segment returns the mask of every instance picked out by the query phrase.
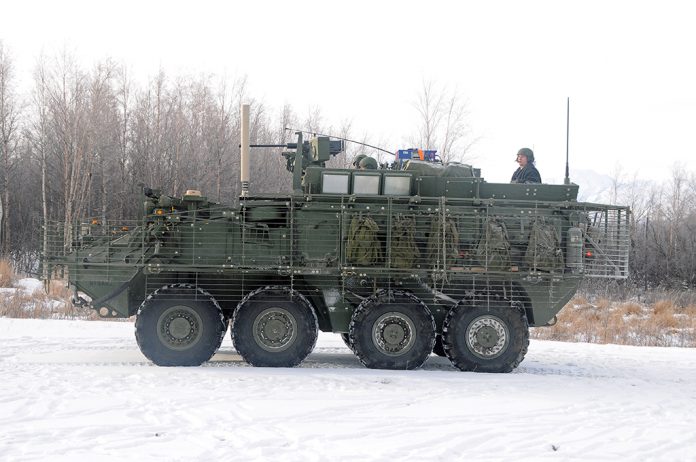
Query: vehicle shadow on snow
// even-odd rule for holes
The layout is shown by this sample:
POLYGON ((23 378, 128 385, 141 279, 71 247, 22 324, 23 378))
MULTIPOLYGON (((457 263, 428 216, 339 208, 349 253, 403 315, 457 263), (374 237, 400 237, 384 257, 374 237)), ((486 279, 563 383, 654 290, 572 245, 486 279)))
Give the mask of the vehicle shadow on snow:
MULTIPOLYGON (((299 367, 304 368, 349 369, 364 369, 365 367, 355 355, 348 351, 328 351, 314 350, 299 367)), ((245 366, 246 364, 238 353, 233 349, 218 351, 207 364, 210 366, 245 366)), ((447 358, 431 355, 420 369, 424 370, 441 371, 445 370, 452 371, 458 371, 451 364, 447 358)))

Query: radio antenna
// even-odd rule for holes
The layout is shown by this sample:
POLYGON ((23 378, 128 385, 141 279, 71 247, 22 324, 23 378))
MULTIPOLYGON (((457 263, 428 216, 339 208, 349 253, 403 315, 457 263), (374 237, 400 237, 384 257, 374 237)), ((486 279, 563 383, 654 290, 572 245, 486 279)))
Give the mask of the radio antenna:
POLYGON ((570 184, 569 171, 569 96, 567 99, 567 122, 566 126, 567 130, 566 135, 566 160, 565 175, 564 184, 570 184))

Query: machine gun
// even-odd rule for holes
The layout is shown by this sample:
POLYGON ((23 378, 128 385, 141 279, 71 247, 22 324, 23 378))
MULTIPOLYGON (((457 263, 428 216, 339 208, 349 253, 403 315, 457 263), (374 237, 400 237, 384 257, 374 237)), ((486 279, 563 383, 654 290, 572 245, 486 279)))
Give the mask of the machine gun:
POLYGON ((325 167, 325 163, 332 158, 345 150, 345 144, 343 139, 331 139, 327 136, 315 136, 307 141, 303 141, 303 131, 296 131, 297 142, 293 143, 279 144, 252 144, 248 146, 251 148, 284 148, 288 150, 281 153, 286 159, 287 163, 286 167, 289 172, 293 173, 293 189, 296 191, 302 191, 302 176, 306 168, 311 165, 316 166, 325 167), (297 164, 301 168, 295 168, 297 164), (299 157, 301 164, 297 161, 299 157))

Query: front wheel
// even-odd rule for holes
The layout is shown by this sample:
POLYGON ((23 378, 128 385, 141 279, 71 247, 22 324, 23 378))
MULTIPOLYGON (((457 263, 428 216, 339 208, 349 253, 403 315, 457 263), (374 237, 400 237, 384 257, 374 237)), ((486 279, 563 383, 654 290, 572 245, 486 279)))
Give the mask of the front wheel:
POLYGON ((187 285, 167 287, 156 292, 144 302, 139 309, 135 323, 135 337, 142 353, 155 364, 161 366, 198 366, 210 359, 218 348, 226 329, 222 313, 212 297, 204 292, 187 285))
POLYGON ((472 306, 466 303, 461 303, 452 308, 446 317, 443 326, 443 335, 444 351, 454 366, 463 371, 488 372, 509 372, 518 366, 526 354, 529 342, 529 335, 527 319, 523 311, 501 300, 489 301, 489 306, 472 306))

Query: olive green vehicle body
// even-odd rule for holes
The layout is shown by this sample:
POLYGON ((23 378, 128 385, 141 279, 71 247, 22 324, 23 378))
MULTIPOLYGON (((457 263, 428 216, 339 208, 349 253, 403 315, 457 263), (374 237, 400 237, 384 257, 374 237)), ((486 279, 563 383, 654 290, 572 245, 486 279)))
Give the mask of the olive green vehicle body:
POLYGON ((236 352, 253 366, 290 367, 300 364, 314 348, 319 330, 338 333, 362 363, 369 368, 414 369, 423 365, 431 353, 447 357, 461 371, 508 372, 517 367, 528 350, 530 326, 550 325, 585 277, 626 278, 628 273, 629 209, 622 207, 578 202, 578 185, 500 184, 485 182, 478 171, 467 165, 404 158, 378 169, 356 170, 326 168, 326 162, 343 150, 342 142, 318 136, 283 145, 294 189, 287 195, 249 196, 248 106, 242 106, 241 197, 236 207, 215 204, 191 189, 180 199, 144 187, 142 218, 130 223, 93 219, 81 224, 48 226, 45 262, 51 275, 60 267, 74 291, 76 303, 93 307, 103 317, 135 317, 135 338, 144 356, 161 366, 197 366, 213 357, 229 327, 236 352))
MULTIPOLYGON (((416 162, 413 169, 379 169, 368 172, 323 167, 330 155, 327 141, 314 139, 309 143, 311 155, 304 153, 301 173, 294 169, 294 193, 284 195, 243 197, 237 207, 225 207, 194 194, 175 199, 153 191, 144 197, 143 217, 134 223, 86 224, 55 230, 53 244, 46 254, 49 265, 65 267, 70 286, 92 298, 90 305, 104 317, 128 317, 136 315, 143 302, 158 289, 173 284, 187 284, 201 289, 215 300, 227 319, 232 317, 237 306, 246 295, 262 287, 281 286, 300 293, 312 304, 321 331, 347 333, 355 309, 362 301, 382 290, 397 290, 412 294, 428 306, 440 333, 448 311, 464 298, 484 305, 493 296, 524 311, 529 326, 546 326, 574 295, 582 279, 587 276, 626 278, 628 263, 628 208, 578 202, 578 185, 514 184, 489 183, 465 166, 453 177, 416 162), (367 264, 350 259, 351 229, 355 217, 368 217, 376 227, 373 233, 374 259, 367 264), (553 266, 537 267, 530 253, 532 229, 540 221, 558 238, 551 251, 558 257, 553 266), (395 225, 406 216, 410 220, 411 258, 408 264, 396 259, 395 225), (490 222, 503 232, 503 262, 489 260, 485 253, 498 251, 487 243, 490 222), (401 177, 401 194, 385 194, 389 177, 401 177), (370 175, 374 189, 355 190, 370 175), (335 182, 326 175, 338 175, 342 180, 335 182)), ((291 171, 298 149, 285 153, 291 171)))

